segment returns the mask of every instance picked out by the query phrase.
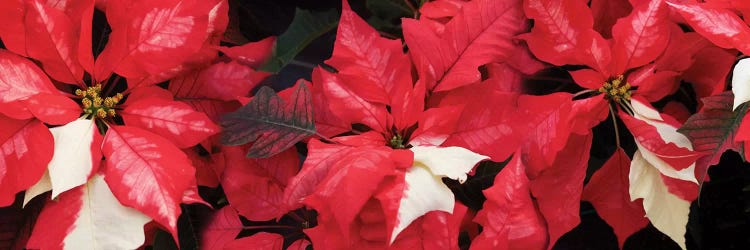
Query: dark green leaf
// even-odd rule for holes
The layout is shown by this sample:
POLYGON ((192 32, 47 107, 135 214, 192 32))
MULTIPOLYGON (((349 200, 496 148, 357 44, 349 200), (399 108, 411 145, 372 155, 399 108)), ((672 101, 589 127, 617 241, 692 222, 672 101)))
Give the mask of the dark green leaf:
POLYGON ((373 14, 366 21, 375 28, 375 29, 393 34, 401 34, 401 27, 400 19, 406 17, 414 17, 414 14, 410 6, 403 0, 367 0, 366 5, 367 9, 373 14))
POLYGON ((324 34, 333 29, 337 26, 339 15, 336 10, 332 9, 323 12, 319 12, 297 9, 294 19, 285 32, 278 37, 271 57, 265 64, 261 66, 261 70, 269 72, 277 73, 286 65, 301 51, 311 42, 316 38, 324 34))
POLYGON ((747 105, 743 105, 736 111, 732 111, 733 99, 734 97, 731 91, 727 91, 720 94, 702 99, 704 106, 699 112, 689 118, 685 123, 678 131, 688 137, 691 141, 696 152, 706 153, 707 155, 698 160, 698 168, 703 169, 718 163, 723 153, 728 150, 732 150, 741 153, 742 151, 742 144, 734 141, 735 135, 744 115, 747 110, 747 105))
POLYGON ((260 89, 248 104, 236 111, 223 116, 221 123, 224 128, 221 140, 223 144, 234 146, 254 142, 246 156, 256 158, 264 158, 272 156, 289 148, 304 138, 316 133, 313 118, 313 112, 310 92, 305 83, 300 82, 291 97, 291 101, 287 104, 270 88, 265 86, 260 89))

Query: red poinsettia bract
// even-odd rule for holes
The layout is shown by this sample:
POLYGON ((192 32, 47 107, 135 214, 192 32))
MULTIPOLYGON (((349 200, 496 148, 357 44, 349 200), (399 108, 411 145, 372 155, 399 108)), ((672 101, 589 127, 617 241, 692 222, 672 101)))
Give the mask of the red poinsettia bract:
MULTIPOLYGON (((535 23, 530 33, 521 36, 528 44, 535 56, 544 61, 557 65, 584 65, 589 67, 569 72, 577 84, 587 89, 577 96, 595 95, 577 102, 574 113, 583 114, 575 117, 573 121, 593 126, 606 118, 606 110, 622 119, 633 135, 638 149, 630 164, 629 178, 623 179, 622 170, 617 170, 619 163, 610 163, 593 179, 610 178, 616 181, 617 189, 602 188, 600 181, 590 182, 584 197, 592 202, 606 221, 614 227, 621 245, 628 236, 646 224, 640 223, 630 223, 638 220, 643 212, 655 226, 685 248, 684 236, 690 202, 697 197, 696 161, 701 155, 695 152, 689 139, 676 131, 682 125, 670 116, 662 113, 649 105, 676 91, 681 80, 691 80, 703 97, 722 91, 722 86, 715 84, 722 75, 717 75, 714 81, 692 81, 691 72, 695 70, 691 66, 700 51, 715 49, 694 33, 684 32, 672 21, 668 4, 662 0, 639 1, 622 4, 632 6, 631 12, 618 19, 618 15, 594 19, 588 5, 579 1, 548 1, 526 0, 524 5, 527 16, 534 19, 535 23), (642 198, 642 208, 631 202, 642 198), (604 193, 626 192, 630 195, 604 193), (617 213, 609 212, 611 208, 618 208, 617 213), (597 176, 607 173, 613 176, 603 177, 597 176), (671 212, 664 212, 665 207, 669 207, 671 212), (616 200, 610 197, 623 197, 616 200), (603 30, 612 32, 599 33, 603 30)), ((716 56, 728 62, 733 60, 731 54, 720 51, 716 56)), ((622 154, 616 154, 611 161, 622 161, 622 154)), ((592 4, 591 8, 597 9, 600 5, 592 4)))
POLYGON ((182 201, 198 201, 195 191, 195 169, 188 158, 180 149, 193 146, 218 132, 219 128, 202 112, 174 99, 171 92, 158 88, 155 84, 211 62, 217 55, 215 45, 227 22, 227 2, 178 0, 160 1, 106 1, 103 10, 112 31, 102 52, 95 57, 92 50, 92 20, 95 9, 95 0, 79 0, 54 3, 34 0, 30 1, 4 1, 1 5, 3 20, 0 38, 10 51, 0 51, 0 110, 4 135, 2 141, 5 154, 1 158, 3 173, 0 177, 2 205, 10 205, 16 192, 26 190, 26 202, 38 194, 52 190, 52 198, 42 212, 28 244, 29 248, 76 248, 75 246, 101 248, 136 248, 143 243, 143 225, 153 219, 176 237, 176 223, 182 201))

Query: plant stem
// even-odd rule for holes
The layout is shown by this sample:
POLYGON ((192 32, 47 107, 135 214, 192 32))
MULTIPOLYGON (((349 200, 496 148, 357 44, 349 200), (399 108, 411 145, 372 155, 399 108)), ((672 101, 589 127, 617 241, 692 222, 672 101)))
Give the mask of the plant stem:
POLYGON ((583 90, 578 92, 573 95, 573 99, 574 99, 579 96, 597 91, 598 90, 585 89, 587 90, 583 90))
POLYGON ((616 144, 618 148, 621 148, 620 138, 619 131, 614 110, 612 107, 612 105, 608 105, 610 113, 610 114, 612 118, 615 134, 616 144))
POLYGON ((417 11, 417 10, 413 4, 412 4, 410 0, 403 0, 405 3, 409 8, 412 12, 416 13, 417 11))

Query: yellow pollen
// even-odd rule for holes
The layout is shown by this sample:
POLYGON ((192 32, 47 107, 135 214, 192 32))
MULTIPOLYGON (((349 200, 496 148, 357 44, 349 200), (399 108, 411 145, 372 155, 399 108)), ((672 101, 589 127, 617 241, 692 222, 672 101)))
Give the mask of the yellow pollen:
POLYGON ((597 90, 601 93, 605 94, 605 98, 607 98, 616 101, 614 102, 619 102, 623 100, 629 101, 631 97, 631 86, 628 82, 624 81, 624 76, 620 75, 615 78, 603 83, 602 86, 597 90))
POLYGON ((85 90, 79 89, 75 91, 75 95, 82 97, 81 103, 84 109, 84 113, 88 115, 93 115, 94 117, 102 119, 108 117, 114 117, 116 114, 115 106, 125 97, 121 93, 117 93, 115 96, 105 97, 100 96, 102 89, 101 83, 96 85, 89 87, 85 90))

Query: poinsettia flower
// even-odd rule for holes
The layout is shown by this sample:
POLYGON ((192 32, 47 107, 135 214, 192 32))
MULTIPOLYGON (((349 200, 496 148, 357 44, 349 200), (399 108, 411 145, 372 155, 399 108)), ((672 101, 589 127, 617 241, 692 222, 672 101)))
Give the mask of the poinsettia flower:
MULTIPOLYGON (((413 241, 415 222, 429 214, 441 211, 450 214, 456 210, 456 201, 452 192, 442 181, 443 177, 463 181, 476 164, 487 157, 464 148, 441 146, 455 128, 462 110, 461 106, 448 106, 424 110, 425 87, 423 82, 414 83, 409 68, 410 60, 402 51, 400 42, 381 38, 377 32, 352 11, 345 0, 332 58, 325 63, 337 69, 336 74, 317 67, 313 73, 313 102, 323 104, 315 114, 316 126, 322 124, 333 138, 328 140, 331 144, 312 139, 308 145, 308 155, 299 174, 294 177, 285 191, 285 199, 290 209, 304 205, 319 211, 318 226, 308 233, 314 245, 321 247, 348 247, 371 244, 366 241, 379 242, 380 246, 399 245, 413 241), (376 227, 364 226, 371 221, 365 213, 376 213, 384 217, 385 225, 376 227), (342 234, 342 241, 326 240, 321 232, 332 233, 331 230, 342 234), (335 136, 348 130, 359 135, 335 136), (360 232, 350 233, 350 228, 357 228, 360 232), (331 192, 334 190, 349 190, 345 192, 331 192)), ((420 235, 430 235, 440 229, 432 228, 420 235)))
MULTIPOLYGON (((198 112, 186 104, 173 100, 171 92, 152 86, 157 82, 171 77, 196 64, 208 64, 217 53, 212 49, 213 57, 201 57, 212 42, 217 43, 213 36, 223 33, 226 15, 217 12, 226 7, 225 1, 106 1, 106 13, 112 32, 104 49, 95 61, 91 49, 91 28, 94 0, 73 1, 69 4, 50 4, 35 0, 4 2, 12 9, 10 26, 19 27, 28 34, 0 31, 0 37, 16 55, 6 51, 0 51, 0 67, 5 69, 0 77, 4 97, 0 102, 0 112, 11 118, 32 122, 36 119, 50 125, 64 125, 49 129, 50 135, 42 144, 55 143, 45 170, 35 176, 24 176, 38 183, 27 189, 26 201, 41 193, 51 190, 55 198, 89 182, 96 173, 101 173, 110 191, 123 206, 131 207, 157 222, 176 236, 176 220, 180 213, 179 203, 194 200, 195 170, 180 148, 190 147, 217 133, 219 128, 204 113, 198 112), (41 63, 40 69, 31 60, 41 63), (16 46, 25 42, 26 48, 16 46), (12 19, 19 15, 26 18, 12 19)), ((4 165, 2 169, 13 169, 47 158, 29 159, 24 156, 18 164, 4 165)), ((21 156, 32 152, 17 146, 12 152, 21 156)), ((82 197, 89 202, 98 202, 94 197, 82 197)), ((26 135, 25 140, 40 138, 26 135)), ((49 210, 63 205, 50 205, 49 210)), ((114 230, 103 233, 118 233, 114 230)))
MULTIPOLYGON (((568 119, 589 129, 607 117, 606 110, 623 120, 634 136, 640 157, 633 160, 631 170, 647 163, 656 170, 649 173, 657 173, 680 184, 676 185, 687 190, 663 189, 688 201, 696 198, 690 194, 698 188, 695 173, 695 161, 700 155, 694 152, 688 138, 676 132, 680 124, 675 120, 651 107, 649 103, 658 101, 677 90, 681 75, 689 71, 693 60, 690 55, 704 49, 715 48, 700 43, 688 49, 680 41, 694 40, 694 34, 682 32, 670 19, 668 5, 662 0, 632 2, 632 11, 607 27, 601 22, 594 27, 591 10, 584 3, 577 1, 547 1, 525 0, 527 15, 536 21, 531 32, 520 36, 528 42, 530 50, 539 58, 556 65, 585 65, 589 67, 569 72, 577 84, 587 89, 580 94, 595 93, 593 97, 577 101, 576 109, 568 119), (597 31, 611 29, 611 39, 606 39, 604 34, 597 31)), ((663 231, 684 247, 684 238, 672 227, 685 227, 684 222, 678 226, 666 227, 661 222, 666 219, 680 218, 680 222, 687 220, 687 213, 665 215, 654 212, 664 208, 650 200, 643 200, 647 217, 663 231)), ((632 177, 628 183, 630 190, 641 190, 647 182, 637 182, 632 177)), ((709 86, 696 85, 705 92, 713 92, 717 88, 715 81, 709 86)), ((631 199, 643 198, 644 194, 631 193, 631 199)), ((625 224, 613 224, 617 226, 629 226, 625 224)), ((617 235, 624 238, 630 235, 617 235)))

